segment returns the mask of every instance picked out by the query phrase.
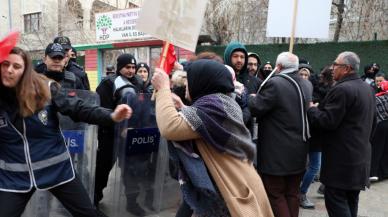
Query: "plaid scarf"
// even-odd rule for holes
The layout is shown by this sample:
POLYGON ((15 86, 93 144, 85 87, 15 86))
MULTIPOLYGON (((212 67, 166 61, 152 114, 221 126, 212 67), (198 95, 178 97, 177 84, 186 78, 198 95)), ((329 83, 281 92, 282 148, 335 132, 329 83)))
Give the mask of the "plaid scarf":
MULTIPOLYGON (((234 156, 240 159, 247 159, 252 161, 256 152, 255 146, 251 140, 250 133, 243 123, 242 112, 238 104, 229 96, 222 94, 211 94, 198 98, 192 106, 184 107, 180 113, 194 131, 198 132, 206 143, 214 147, 221 152, 225 152, 234 156)), ((226 217, 230 216, 225 203, 216 186, 213 182, 203 161, 196 150, 196 145, 194 140, 178 142, 169 142, 169 148, 170 158, 173 164, 178 170, 178 178, 181 185, 181 190, 185 201, 194 211, 196 216, 205 217, 226 217)))
POLYGON ((191 106, 184 107, 180 113, 194 131, 198 132, 201 135, 205 142, 212 146, 221 152, 225 152, 240 159, 248 159, 249 161, 253 161, 256 151, 256 147, 252 141, 249 130, 245 126, 243 122, 243 118, 241 109, 234 99, 224 94, 211 94, 202 97, 195 101, 193 105, 191 106))
POLYGON ((377 96, 376 99, 376 103, 377 121, 378 123, 385 120, 388 120, 388 94, 383 94, 385 95, 377 96))

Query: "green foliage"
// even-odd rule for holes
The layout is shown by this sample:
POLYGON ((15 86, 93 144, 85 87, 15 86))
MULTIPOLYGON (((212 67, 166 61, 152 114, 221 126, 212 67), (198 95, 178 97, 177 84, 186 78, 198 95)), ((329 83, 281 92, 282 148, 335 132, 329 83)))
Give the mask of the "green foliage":
POLYGON ((97 28, 100 29, 104 27, 110 28, 112 25, 112 21, 108 16, 104 15, 102 16, 97 20, 96 25, 97 23, 97 28))
MULTIPOLYGON (((388 74, 388 41, 368 41, 366 42, 346 42, 336 43, 332 42, 309 44, 296 44, 294 48, 294 52, 299 58, 303 58, 308 60, 312 66, 315 72, 319 72, 324 66, 330 64, 334 61, 338 54, 344 51, 351 51, 357 53, 361 60, 359 73, 363 75, 363 69, 366 64, 375 62, 380 64, 382 70, 388 74)), ((288 51, 290 45, 286 44, 267 44, 263 45, 246 45, 248 52, 254 52, 259 54, 262 63, 269 61, 273 64, 275 63, 277 55, 284 51, 288 51)), ((204 51, 212 51, 223 57, 224 51, 226 46, 198 46, 196 52, 197 53, 204 51)))

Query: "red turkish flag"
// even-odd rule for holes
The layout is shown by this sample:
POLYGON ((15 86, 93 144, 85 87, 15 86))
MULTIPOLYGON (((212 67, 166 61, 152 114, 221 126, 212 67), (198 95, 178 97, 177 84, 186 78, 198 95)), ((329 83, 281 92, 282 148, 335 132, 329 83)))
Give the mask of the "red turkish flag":
POLYGON ((174 45, 169 43, 167 47, 165 43, 164 45, 161 53, 160 60, 160 68, 161 68, 169 75, 170 75, 172 70, 173 70, 175 62, 177 59, 176 54, 174 49, 174 45), (168 50, 165 50, 166 49, 168 50))
POLYGON ((4 61, 8 56, 10 52, 16 45, 19 39, 19 33, 17 32, 10 32, 5 38, 0 41, 0 63, 4 61))

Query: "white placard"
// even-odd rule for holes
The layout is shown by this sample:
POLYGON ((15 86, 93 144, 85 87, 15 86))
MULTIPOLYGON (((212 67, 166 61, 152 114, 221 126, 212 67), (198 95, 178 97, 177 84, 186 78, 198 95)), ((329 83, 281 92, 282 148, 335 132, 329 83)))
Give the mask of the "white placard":
POLYGON ((146 0, 143 5, 138 22, 137 28, 142 31, 155 37, 169 42, 177 46, 194 52, 196 47, 197 41, 200 31, 206 7, 207 0, 146 0))
MULTIPOLYGON (((296 22, 295 37, 306 38, 329 38, 329 27, 331 6, 332 0, 298 0, 298 6, 296 22)), ((267 25, 267 37, 291 37, 292 26, 293 10, 294 0, 270 0, 269 3, 267 25)))
POLYGON ((151 36, 137 30, 136 25, 139 15, 140 7, 135 9, 119 10, 108 12, 102 13, 98 13, 95 15, 96 25, 96 40, 100 42, 120 40, 128 40, 146 38, 151 36))

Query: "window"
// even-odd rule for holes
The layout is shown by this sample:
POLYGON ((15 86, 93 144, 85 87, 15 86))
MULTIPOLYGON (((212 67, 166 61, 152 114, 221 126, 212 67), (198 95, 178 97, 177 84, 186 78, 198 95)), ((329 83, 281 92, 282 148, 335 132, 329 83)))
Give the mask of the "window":
POLYGON ((24 32, 26 33, 30 33, 35 32, 40 30, 41 24, 41 16, 42 18, 40 11, 39 13, 35 13, 27 14, 24 15, 24 32))

